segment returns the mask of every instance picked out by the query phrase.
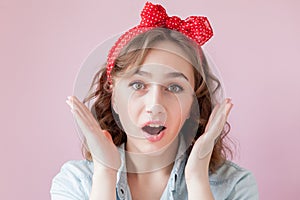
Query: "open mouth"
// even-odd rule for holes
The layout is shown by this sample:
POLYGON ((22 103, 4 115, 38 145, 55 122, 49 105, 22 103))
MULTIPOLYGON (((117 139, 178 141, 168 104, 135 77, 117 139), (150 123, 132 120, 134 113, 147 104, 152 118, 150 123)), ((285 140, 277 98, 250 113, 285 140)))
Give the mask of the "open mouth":
POLYGON ((158 135, 164 130, 167 128, 164 126, 154 124, 152 125, 147 125, 142 128, 142 130, 150 135, 154 135, 152 136, 158 135))

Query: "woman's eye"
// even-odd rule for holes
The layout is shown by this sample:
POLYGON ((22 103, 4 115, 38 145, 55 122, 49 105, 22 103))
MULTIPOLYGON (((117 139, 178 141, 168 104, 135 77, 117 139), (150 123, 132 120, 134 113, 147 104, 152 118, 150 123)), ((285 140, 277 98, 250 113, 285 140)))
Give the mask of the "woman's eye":
POLYGON ((145 88, 145 84, 141 82, 134 82, 129 85, 129 86, 133 88, 134 90, 138 90, 143 89, 145 88))
POLYGON ((171 84, 168 88, 167 87, 168 91, 175 93, 178 93, 184 90, 183 89, 181 86, 174 84, 172 86, 171 84))

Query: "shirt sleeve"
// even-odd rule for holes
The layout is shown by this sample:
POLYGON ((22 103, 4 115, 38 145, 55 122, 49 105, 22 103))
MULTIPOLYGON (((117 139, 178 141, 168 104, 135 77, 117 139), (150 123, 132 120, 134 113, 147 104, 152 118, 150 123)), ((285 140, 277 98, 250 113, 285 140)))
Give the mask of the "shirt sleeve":
POLYGON ((259 198, 258 193, 258 189, 255 178, 254 177, 251 172, 248 172, 238 180, 233 188, 233 189, 228 198, 228 200, 258 200, 259 198))
POLYGON ((82 167, 79 163, 79 161, 69 161, 63 165, 59 173, 52 179, 52 183, 50 191, 51 199, 54 200, 88 200, 88 188, 91 183, 88 174, 86 174, 86 170, 82 169, 82 167))

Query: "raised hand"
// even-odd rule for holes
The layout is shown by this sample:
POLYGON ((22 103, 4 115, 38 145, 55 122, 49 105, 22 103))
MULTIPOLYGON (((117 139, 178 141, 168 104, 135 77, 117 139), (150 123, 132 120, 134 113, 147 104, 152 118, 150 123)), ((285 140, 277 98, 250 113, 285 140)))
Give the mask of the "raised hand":
POLYGON ((209 164, 214 145, 216 141, 220 135, 226 122, 231 109, 233 105, 230 99, 225 99, 222 104, 216 105, 212 112, 207 125, 204 133, 197 140, 194 145, 188 160, 185 171, 185 176, 187 180, 194 179, 208 179, 208 172, 209 164))
POLYGON ((88 108, 74 96, 70 96, 65 102, 69 105, 78 125, 87 141, 87 144, 92 156, 94 163, 94 170, 98 170, 95 168, 118 170, 121 164, 120 155, 117 148, 113 142, 110 134, 106 130, 102 130, 98 123, 88 108))

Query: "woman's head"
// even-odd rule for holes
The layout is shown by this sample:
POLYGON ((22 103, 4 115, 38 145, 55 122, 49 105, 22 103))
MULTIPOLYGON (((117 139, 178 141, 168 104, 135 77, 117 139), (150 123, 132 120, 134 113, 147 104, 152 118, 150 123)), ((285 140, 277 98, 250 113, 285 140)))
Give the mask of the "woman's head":
POLYGON ((140 65, 136 67, 128 67, 124 76, 118 76, 114 78, 112 101, 113 109, 117 113, 117 117, 120 121, 121 125, 127 136, 127 151, 142 153, 148 153, 160 151, 166 147, 174 141, 187 118, 189 118, 191 108, 193 100, 194 88, 194 77, 193 66, 185 59, 180 55, 185 53, 173 43, 169 41, 164 41, 157 44, 149 49, 145 57, 140 65), (166 50, 171 49, 172 51, 166 50))
MULTIPOLYGON (((132 39, 121 51, 111 72, 112 82, 108 81, 107 76, 104 70, 98 72, 93 82, 93 86, 96 86, 96 90, 89 96, 85 100, 85 102, 95 98, 95 102, 92 107, 92 110, 99 123, 102 128, 107 130, 111 133, 113 140, 116 145, 120 145, 126 142, 132 142, 141 140, 141 137, 147 138, 148 142, 140 142, 140 146, 136 150, 142 151, 140 148, 151 150, 156 150, 153 144, 162 144, 156 148, 159 148, 176 138, 177 134, 180 130, 184 132, 195 132, 190 139, 194 141, 203 133, 212 109, 212 99, 215 92, 220 89, 218 80, 211 74, 204 55, 200 47, 188 38, 179 32, 161 28, 155 28, 139 35, 132 39), (196 130, 190 130, 192 126, 196 130), (215 86, 215 89, 208 86, 215 86), (208 85, 209 82, 214 84, 208 85), (148 147, 144 146, 149 143, 148 147)), ((217 143, 212 156, 210 168, 213 172, 225 159, 224 153, 223 136, 217 143)), ((86 148, 87 157, 91 156, 86 148)), ((193 144, 191 141, 191 148, 193 144)))

